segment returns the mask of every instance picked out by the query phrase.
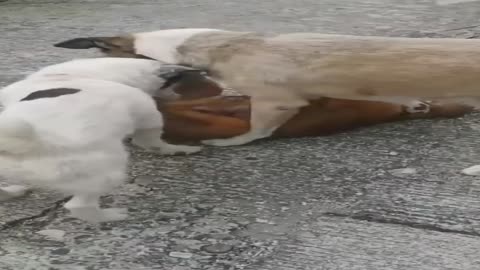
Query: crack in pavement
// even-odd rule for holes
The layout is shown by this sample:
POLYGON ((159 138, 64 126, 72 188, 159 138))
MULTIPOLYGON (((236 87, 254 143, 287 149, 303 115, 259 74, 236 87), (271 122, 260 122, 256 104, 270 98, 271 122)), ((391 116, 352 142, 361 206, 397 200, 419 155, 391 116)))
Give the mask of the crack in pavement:
POLYGON ((459 230, 444 228, 429 224, 424 224, 415 222, 398 220, 397 219, 374 216, 373 214, 355 214, 351 215, 332 212, 326 212, 322 214, 325 216, 344 218, 350 218, 354 220, 358 220, 383 224, 389 224, 405 226, 412 228, 420 229, 439 232, 447 233, 451 233, 472 236, 480 236, 480 233, 473 231, 467 231, 459 230))
POLYGON ((6 222, 0 226, 0 231, 1 231, 13 228, 21 225, 25 222, 27 221, 31 221, 39 218, 44 217, 62 207, 64 203, 68 201, 71 197, 71 196, 64 198, 53 203, 53 206, 47 208, 41 211, 39 214, 14 220, 6 222))

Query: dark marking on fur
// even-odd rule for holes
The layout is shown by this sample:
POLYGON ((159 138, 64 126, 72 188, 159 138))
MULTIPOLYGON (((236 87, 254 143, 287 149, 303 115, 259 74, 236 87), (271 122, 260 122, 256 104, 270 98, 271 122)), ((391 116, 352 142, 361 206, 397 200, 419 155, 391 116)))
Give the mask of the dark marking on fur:
POLYGON ((51 98, 58 97, 64 95, 68 95, 77 93, 81 91, 80 89, 66 88, 52 88, 54 89, 49 89, 36 91, 31 93, 19 101, 27 101, 39 99, 44 98, 51 98))

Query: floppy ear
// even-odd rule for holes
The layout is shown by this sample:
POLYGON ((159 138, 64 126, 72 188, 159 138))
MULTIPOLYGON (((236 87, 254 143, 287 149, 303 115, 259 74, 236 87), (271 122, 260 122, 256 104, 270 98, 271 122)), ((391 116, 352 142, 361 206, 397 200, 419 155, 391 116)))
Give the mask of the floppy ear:
POLYGON ((72 49, 87 49, 94 48, 105 49, 109 50, 118 46, 113 43, 115 38, 116 37, 87 37, 85 38, 76 38, 60 42, 53 45, 55 47, 65 48, 72 49))

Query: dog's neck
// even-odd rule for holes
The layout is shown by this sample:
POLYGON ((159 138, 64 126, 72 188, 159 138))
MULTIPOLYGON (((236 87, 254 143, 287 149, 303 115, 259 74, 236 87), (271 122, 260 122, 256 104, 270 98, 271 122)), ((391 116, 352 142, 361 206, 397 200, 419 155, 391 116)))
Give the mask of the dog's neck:
POLYGON ((183 65, 189 66, 205 70, 211 73, 216 73, 215 64, 227 61, 237 53, 246 49, 254 44, 263 42, 262 36, 258 34, 249 32, 218 31, 220 32, 210 32, 196 35, 186 41, 177 48, 177 53, 176 57, 178 62, 183 65))

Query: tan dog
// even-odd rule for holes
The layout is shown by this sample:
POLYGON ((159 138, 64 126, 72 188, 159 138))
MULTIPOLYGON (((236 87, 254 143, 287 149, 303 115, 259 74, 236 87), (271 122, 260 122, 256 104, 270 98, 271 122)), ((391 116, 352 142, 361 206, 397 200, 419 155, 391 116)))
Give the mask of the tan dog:
MULTIPOLYGON (((227 139, 208 140, 203 143, 221 146, 242 144, 269 136, 298 112, 300 108, 308 105, 310 101, 322 97, 389 102, 407 106, 409 112, 428 111, 429 106, 417 99, 428 98, 443 99, 480 97, 480 40, 468 39, 397 38, 339 35, 330 35, 310 33, 286 34, 269 37, 255 33, 226 31, 214 29, 172 29, 113 37, 78 38, 54 44, 58 47, 80 49, 99 48, 109 56, 151 58, 171 63, 187 65, 208 70, 214 79, 218 79, 238 91, 251 97, 251 128, 247 133, 227 139)), ((476 99, 467 101, 477 103, 476 99)))

